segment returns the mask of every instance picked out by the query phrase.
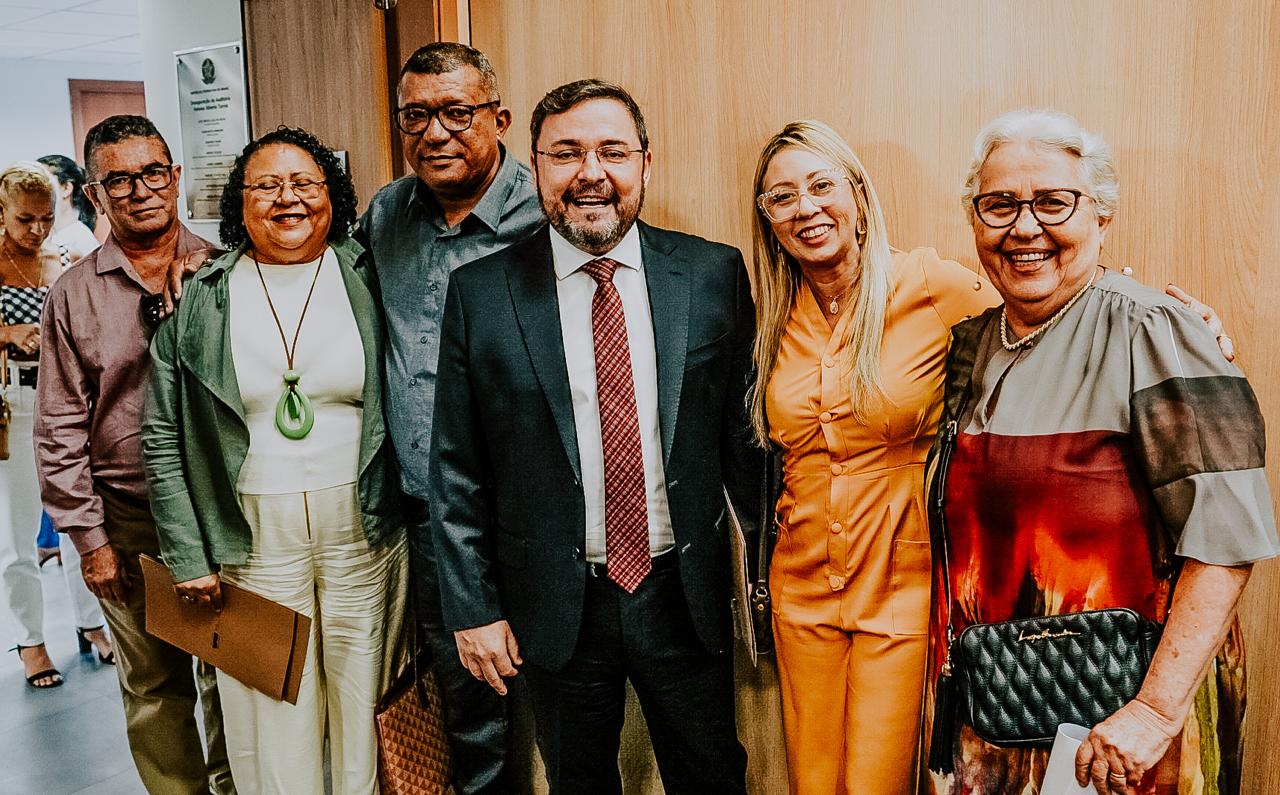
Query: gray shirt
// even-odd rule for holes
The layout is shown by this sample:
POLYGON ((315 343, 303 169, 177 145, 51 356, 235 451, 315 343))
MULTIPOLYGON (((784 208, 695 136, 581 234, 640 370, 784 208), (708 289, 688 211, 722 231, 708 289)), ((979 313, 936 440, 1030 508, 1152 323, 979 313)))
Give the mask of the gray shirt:
POLYGON ((408 494, 424 500, 427 495, 427 467, 442 317, 449 275, 460 266, 524 239, 545 222, 528 167, 508 155, 504 148, 502 164, 492 184, 470 214, 456 227, 448 228, 439 205, 425 184, 412 174, 392 182, 376 194, 360 223, 374 257, 389 334, 385 365, 388 427, 402 468, 402 486, 408 494))

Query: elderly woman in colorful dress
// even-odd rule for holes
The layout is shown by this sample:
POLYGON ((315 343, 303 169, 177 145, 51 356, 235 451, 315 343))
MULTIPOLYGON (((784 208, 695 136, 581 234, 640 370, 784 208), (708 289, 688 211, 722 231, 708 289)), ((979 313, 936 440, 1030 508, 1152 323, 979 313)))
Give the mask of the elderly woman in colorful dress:
MULTIPOLYGON (((949 362, 946 422, 956 422, 954 452, 940 488, 946 555, 935 554, 935 566, 946 566, 954 601, 935 600, 935 649, 944 649, 947 621, 955 633, 977 623, 1125 607, 1163 626, 1163 634, 1135 698, 1094 727, 1076 757, 1076 779, 1103 794, 1180 795, 1203 791, 1238 794, 1245 667, 1235 611, 1254 562, 1280 553, 1264 467, 1263 421, 1253 392, 1241 372, 1223 358, 1212 332, 1185 305, 1100 265, 1101 253, 1118 204, 1119 185, 1112 157, 1102 140, 1062 113, 1022 110, 999 117, 979 133, 965 194, 979 259, 1005 303, 955 328, 949 362)), ((948 756, 955 772, 933 778, 936 793, 1018 795, 1039 788, 1048 749, 1003 747, 985 742, 963 717, 948 756)))

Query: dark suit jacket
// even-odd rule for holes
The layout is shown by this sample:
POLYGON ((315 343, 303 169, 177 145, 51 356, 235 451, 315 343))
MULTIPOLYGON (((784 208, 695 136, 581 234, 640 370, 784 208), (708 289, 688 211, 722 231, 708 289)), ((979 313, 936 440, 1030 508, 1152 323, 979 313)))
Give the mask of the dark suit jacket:
MULTIPOLYGON (((443 323, 436 393, 430 483, 432 526, 446 628, 456 630, 509 620, 525 660, 551 670, 562 668, 574 651, 582 616, 586 573, 584 500, 548 228, 544 226, 527 240, 459 268, 450 278, 443 323)), ((640 223, 642 254, 656 343, 660 429, 671 520, 686 600, 696 631, 708 651, 721 651, 732 642, 728 609, 729 558, 722 483, 745 505, 758 504, 762 454, 751 445, 744 400, 750 377, 754 312, 742 255, 734 248, 640 223)))

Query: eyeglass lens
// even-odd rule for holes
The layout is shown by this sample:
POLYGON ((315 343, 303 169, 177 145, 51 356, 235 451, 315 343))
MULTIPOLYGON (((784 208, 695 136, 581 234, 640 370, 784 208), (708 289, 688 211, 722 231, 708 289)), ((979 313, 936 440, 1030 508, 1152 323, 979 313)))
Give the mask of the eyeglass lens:
POLYGON ((1074 214, 1081 194, 1072 190, 1063 189, 1044 192, 1030 199, 1020 200, 1008 195, 992 194, 979 196, 974 199, 975 210, 984 223, 994 228, 1003 228, 1015 224, 1024 205, 1028 207, 1035 218, 1042 225, 1057 225, 1065 222, 1074 214))
POLYGON ((150 190, 161 190, 172 183, 172 165, 166 165, 162 166, 152 166, 135 173, 115 175, 101 182, 111 198, 123 198, 133 194, 135 187, 135 182, 139 180, 150 190))

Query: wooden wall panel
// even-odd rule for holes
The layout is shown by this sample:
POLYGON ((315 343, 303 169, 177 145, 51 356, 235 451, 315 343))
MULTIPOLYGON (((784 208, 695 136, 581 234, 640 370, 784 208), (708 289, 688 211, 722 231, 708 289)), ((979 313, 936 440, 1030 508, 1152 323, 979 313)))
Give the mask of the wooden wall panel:
POLYGON ((391 118, 386 59, 387 45, 383 12, 375 9, 372 0, 351 3, 328 0, 243 0, 252 133, 255 138, 282 124, 307 129, 331 148, 348 151, 350 169, 360 201, 361 212, 376 191, 392 179, 391 118))
MULTIPOLYGON (((762 141, 791 118, 814 117, 833 123, 848 139, 872 173, 897 247, 929 245, 976 268, 972 238, 957 200, 974 135, 984 123, 1003 111, 1024 106, 1050 106, 1075 114, 1087 127, 1103 133, 1116 151, 1124 196, 1103 257, 1113 268, 1128 264, 1149 284, 1177 281, 1219 309, 1232 332, 1270 424, 1273 463, 1280 442, 1280 355, 1272 339, 1280 329, 1280 278, 1269 251, 1280 235, 1280 4, 1267 0, 1213 4, 1182 0, 1076 0, 1054 4, 1001 0, 875 0, 839 2, 752 0, 471 0, 472 43, 492 57, 517 125, 506 140, 517 157, 528 158, 528 115, 546 89, 588 75, 616 80, 632 90, 646 112, 655 155, 645 214, 647 220, 749 248, 750 180, 762 141)), ((1280 766, 1269 760, 1270 740, 1280 733, 1280 574, 1274 564, 1262 564, 1246 596, 1244 619, 1251 652, 1246 793, 1280 792, 1280 766)), ((745 670, 740 697, 744 735, 752 761, 752 792, 784 792, 774 673, 745 670)))

